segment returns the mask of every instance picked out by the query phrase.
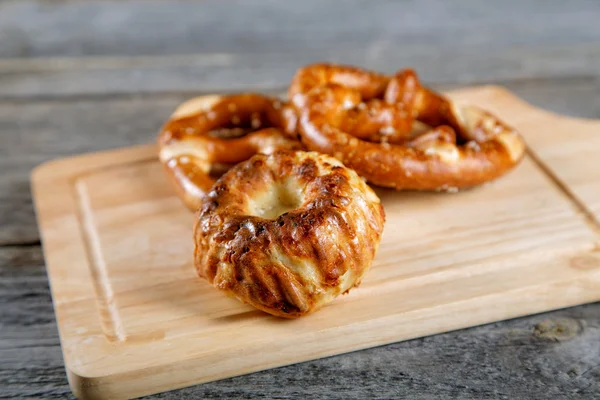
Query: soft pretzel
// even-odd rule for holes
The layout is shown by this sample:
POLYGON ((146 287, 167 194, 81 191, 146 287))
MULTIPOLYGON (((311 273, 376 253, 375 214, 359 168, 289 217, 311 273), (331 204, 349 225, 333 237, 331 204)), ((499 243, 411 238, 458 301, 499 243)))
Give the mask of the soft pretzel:
POLYGON ((191 210, 197 210, 204 195, 215 182, 215 174, 221 173, 235 164, 245 160, 257 153, 270 153, 278 149, 301 149, 302 145, 295 139, 296 125, 296 114, 290 106, 276 99, 252 93, 245 93, 225 96, 211 95, 193 98, 179 106, 161 130, 158 141, 160 149, 159 158, 165 167, 178 195, 191 210))
POLYGON ((413 70, 404 70, 391 77, 351 67, 327 64, 315 64, 298 70, 289 89, 289 96, 299 113, 299 130, 303 143, 311 150, 333 155, 373 184, 399 189, 454 191, 484 183, 504 174, 520 162, 525 152, 525 144, 520 134, 488 112, 473 106, 456 104, 443 96, 421 86, 413 70), (371 121, 367 125, 358 121, 371 121))
POLYGON ((301 110, 306 106, 310 94, 313 89, 325 86, 339 86, 351 89, 347 98, 343 98, 339 105, 344 112, 343 117, 338 120, 340 130, 351 132, 353 136, 371 141, 385 140, 390 143, 403 142, 406 137, 412 130, 412 119, 408 117, 404 111, 404 106, 395 102, 385 102, 381 100, 390 81, 388 76, 350 66, 344 66, 332 64, 315 64, 299 69, 293 78, 288 91, 289 98, 296 109, 301 110))
POLYGON ((258 154, 234 167, 220 177, 206 197, 195 223, 195 262, 198 274, 219 289, 263 311, 280 317, 295 318, 311 313, 359 284, 377 252, 385 218, 383 208, 374 192, 353 170, 345 167, 335 158, 314 152, 292 151, 278 151, 270 155, 258 154))

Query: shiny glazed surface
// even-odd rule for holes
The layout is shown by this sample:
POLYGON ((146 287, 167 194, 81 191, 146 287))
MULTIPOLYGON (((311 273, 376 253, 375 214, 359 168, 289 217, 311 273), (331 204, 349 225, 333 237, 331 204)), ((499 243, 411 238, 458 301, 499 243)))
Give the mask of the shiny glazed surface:
POLYGON ((194 230, 196 268, 199 274, 216 287, 257 308, 274 315, 289 318, 299 317, 315 311, 341 294, 360 284, 362 277, 370 267, 378 249, 385 218, 384 210, 377 196, 354 171, 345 167, 333 157, 312 152, 280 151, 270 155, 256 155, 249 160, 236 165, 219 179, 207 196, 196 220, 194 230))
POLYGON ((299 130, 302 142, 310 150, 333 155, 373 184, 398 189, 455 191, 484 183, 504 175, 521 161, 525 152, 525 144, 520 134, 491 114, 474 106, 457 104, 421 85, 414 70, 406 69, 391 77, 349 66, 330 64, 313 64, 298 70, 291 83, 288 94, 299 115, 299 130))
POLYGON ((189 100, 178 107, 159 133, 160 158, 179 196, 190 210, 196 211, 200 206, 202 198, 215 182, 215 176, 239 162, 246 160, 256 153, 268 154, 278 149, 303 149, 301 145, 294 135, 296 131, 296 114, 291 107, 274 98, 252 93, 244 93, 225 96, 217 95, 200 96, 189 100))

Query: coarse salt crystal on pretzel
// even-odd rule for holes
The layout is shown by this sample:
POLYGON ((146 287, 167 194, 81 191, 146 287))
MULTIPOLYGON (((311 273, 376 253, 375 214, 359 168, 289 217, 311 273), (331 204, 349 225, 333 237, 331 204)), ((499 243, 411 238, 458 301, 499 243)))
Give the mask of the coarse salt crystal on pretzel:
POLYGON ((298 70, 291 83, 288 94, 299 113, 299 131, 304 145, 311 150, 333 155, 373 184, 398 189, 453 191, 478 185, 500 177, 516 166, 525 154, 525 143, 520 134, 487 111, 471 105, 460 105, 420 85, 415 72, 409 69, 401 71, 393 77, 353 67, 333 64, 313 64, 298 70))
POLYGON ((198 273, 217 288, 261 310, 279 317, 296 318, 313 312, 359 284, 377 252, 384 224, 385 214, 379 199, 368 185, 352 170, 345 167, 335 158, 314 152, 281 150, 269 155, 258 154, 234 167, 220 177, 205 198, 194 225, 195 262, 198 273))
POLYGON ((163 127, 158 138, 160 160, 165 167, 178 195, 189 209, 194 210, 198 209, 205 194, 215 182, 214 176, 257 153, 269 154, 279 149, 303 149, 296 137, 296 114, 290 106, 276 99, 252 93, 230 95, 209 95, 193 98, 180 105, 163 127))

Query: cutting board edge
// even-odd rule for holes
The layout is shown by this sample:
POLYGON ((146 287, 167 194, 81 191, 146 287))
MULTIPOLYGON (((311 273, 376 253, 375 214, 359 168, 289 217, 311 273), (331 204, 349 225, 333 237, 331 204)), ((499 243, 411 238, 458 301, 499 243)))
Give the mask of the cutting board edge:
POLYGON ((48 181, 54 181, 60 179, 72 180, 100 169, 146 161, 156 160, 158 156, 158 148, 156 144, 150 142, 113 149, 108 149, 85 153, 77 154, 49 160, 35 166, 30 172, 30 182, 33 187, 48 181), (86 160, 86 165, 82 166, 82 160, 86 160), (77 165, 76 171, 72 168, 77 165))
MULTIPOLYGON (((563 302, 556 306, 546 307, 541 306, 528 309, 522 307, 520 312, 506 314, 501 317, 490 317, 484 318, 474 323, 457 324, 449 329, 441 330, 433 329, 427 332, 421 332, 411 335, 399 336, 339 349, 322 351, 320 355, 303 356, 297 355, 283 362, 279 361, 268 363, 259 368, 247 366, 234 373, 223 373, 216 375, 199 377, 189 371, 202 367, 203 357, 198 357, 151 366, 151 372, 147 370, 153 384, 160 380, 160 376, 168 376, 177 371, 178 376, 192 375, 179 384, 171 383, 150 385, 143 373, 145 369, 139 369, 116 374, 89 374, 72 367, 65 357, 65 367, 71 389, 77 398, 83 399, 90 398, 104 398, 139 397, 201 384, 291 365, 378 347, 439 334, 449 333, 465 329, 478 327, 493 323, 512 320, 528 316, 541 314, 600 301, 600 294, 590 289, 587 297, 583 299, 579 296, 577 301, 563 302), (144 390, 129 390, 127 386, 135 385, 136 380, 144 390)), ((551 287, 558 286, 564 290, 579 287, 578 282, 588 277, 568 281, 554 282, 549 284, 520 288, 502 293, 502 295, 523 292, 534 288, 547 296, 541 295, 536 304, 545 304, 543 300, 551 301, 551 287)), ((498 292, 474 298, 432 307, 437 308, 449 306, 476 299, 493 298, 500 295, 498 292)), ((375 323, 401 317, 404 313, 389 315, 368 322, 375 323)), ((595 271, 594 277, 600 283, 600 271, 595 271)), ((515 303, 521 303, 521 297, 514 296, 515 303)), ((526 299, 531 301, 530 296, 526 299)))
MULTIPOLYGON (((88 153, 52 160, 39 165, 32 170, 31 175, 32 190, 34 194, 34 206, 39 226, 43 229, 43 223, 40 218, 38 204, 39 198, 38 194, 40 188, 54 182, 61 182, 70 183, 74 179, 99 169, 108 168, 144 161, 156 160, 157 148, 155 144, 149 143, 135 146, 88 153), (81 164, 82 159, 86 161, 85 165, 81 164)), ((63 346, 63 354, 68 377, 73 392, 80 398, 93 397, 101 393, 95 390, 107 386, 107 380, 119 379, 122 375, 126 375, 131 372, 114 375, 102 375, 94 376, 76 368, 63 346)), ((550 117, 563 118, 579 122, 586 122, 587 120, 560 115, 532 106, 501 86, 490 85, 457 90, 449 93, 460 95, 492 90, 501 96, 509 96, 530 112, 536 112, 550 117)), ((474 325, 470 324, 445 331, 446 332, 524 316, 578 305, 600 300, 600 296, 553 308, 543 308, 538 311, 528 311, 509 316, 501 319, 492 319, 474 325)), ((325 355, 323 357, 334 355, 411 339, 404 338, 344 351, 325 355)), ((292 364, 302 361, 314 360, 322 357, 305 358, 267 367, 261 370, 292 364)), ((180 386, 170 386, 166 389, 159 390, 170 390, 195 384, 217 380, 210 379, 193 382, 187 382, 180 386)), ((169 368, 173 363, 167 363, 152 368, 169 368)), ((260 370, 253 370, 230 376, 241 375, 260 370)), ((156 393, 155 388, 150 391, 138 395, 156 393)), ((414 336, 420 337, 442 332, 438 331, 430 334, 414 336)), ((566 282, 576 286, 576 280, 566 282)), ((44 256, 47 261, 49 258, 44 250, 44 256)), ((52 281, 51 273, 47 277, 52 281)), ((41 231, 42 244, 44 235, 41 231)), ((61 335, 61 345, 64 343, 61 335)))

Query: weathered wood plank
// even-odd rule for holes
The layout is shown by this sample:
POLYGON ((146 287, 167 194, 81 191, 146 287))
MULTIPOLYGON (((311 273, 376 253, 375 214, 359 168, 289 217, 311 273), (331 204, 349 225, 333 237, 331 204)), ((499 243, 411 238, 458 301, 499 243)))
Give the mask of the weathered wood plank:
POLYGON ((546 1, 542 7, 534 0, 495 3, 492 10, 485 1, 465 0, 450 3, 439 0, 419 2, 370 1, 366 0, 282 2, 259 0, 253 2, 209 0, 195 3, 144 0, 115 3, 92 2, 48 2, 27 0, 0 3, 0 97, 58 96, 96 93, 105 94, 117 93, 272 88, 286 86, 296 68, 307 63, 323 60, 354 64, 386 72, 407 66, 415 67, 425 79, 437 82, 486 82, 494 80, 596 75, 600 69, 600 26, 596 22, 600 16, 600 3, 580 0, 574 2, 546 1))
POLYGON ((390 52, 402 52, 407 45, 428 47, 435 44, 437 49, 470 48, 472 54, 484 48, 489 55, 500 48, 526 44, 529 48, 547 45, 568 45, 596 41, 600 36, 600 26, 596 23, 600 12, 600 5, 595 1, 574 0, 567 3, 559 0, 544 1, 543 6, 536 0, 515 0, 494 3, 466 0, 447 2, 442 0, 412 1, 383 1, 355 0, 280 2, 272 0, 232 1, 207 0, 200 2, 140 0, 115 3, 98 1, 80 2, 52 2, 25 0, 0 3, 0 57, 80 56, 87 55, 157 55, 207 53, 291 54, 300 51, 309 54, 314 51, 341 53, 350 51, 369 52, 374 59, 390 52))
POLYGON ((468 48, 440 49, 435 45, 421 46, 410 44, 403 45, 402 49, 388 50, 380 57, 373 57, 361 47, 345 50, 333 47, 321 53, 302 52, 287 54, 217 54, 164 57, 53 59, 0 60, 0 99, 54 98, 67 96, 166 93, 179 92, 256 90, 268 88, 281 89, 288 85, 297 68, 308 63, 320 61, 341 62, 390 73, 404 67, 414 67, 423 79, 430 82, 471 84, 515 80, 597 76, 600 69, 600 45, 588 44, 528 48, 518 46, 501 49, 472 50, 468 48))
MULTIPOLYGON (((516 1, 488 3, 474 0, 408 2, 355 0, 284 2, 256 0, 252 2, 207 0, 200 3, 138 0, 113 3, 68 1, 0 1, 0 226, 0 397, 61 398, 69 396, 29 189, 28 172, 36 164, 60 156, 151 141, 156 130, 175 105, 189 96, 212 90, 252 90, 284 87, 297 66, 314 61, 346 62, 389 72, 403 66, 414 66, 427 82, 472 84, 498 81, 536 105, 564 114, 600 118, 600 84, 597 78, 600 67, 600 4, 596 1, 516 1)), ((387 346, 153 396, 157 398, 400 398, 508 398, 600 398, 600 303, 387 346)))
POLYGON ((43 264, 42 250, 38 244, 31 246, 8 246, 0 247, 0 290, 0 350, 0 392, 2 397, 24 397, 63 398, 70 393, 66 379, 58 335, 46 273, 43 264))
MULTIPOLYGON (((168 399, 217 398, 343 398, 348 399, 371 398, 507 399, 548 398, 559 399, 594 398, 600 395, 600 302, 578 307, 385 346, 225 380, 160 394, 152 397, 168 399)), ((2 331, 0 338, 0 389, 3 396, 25 398, 65 398, 70 396, 61 354, 48 285, 39 246, 0 247, 0 316, 2 331)))

